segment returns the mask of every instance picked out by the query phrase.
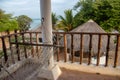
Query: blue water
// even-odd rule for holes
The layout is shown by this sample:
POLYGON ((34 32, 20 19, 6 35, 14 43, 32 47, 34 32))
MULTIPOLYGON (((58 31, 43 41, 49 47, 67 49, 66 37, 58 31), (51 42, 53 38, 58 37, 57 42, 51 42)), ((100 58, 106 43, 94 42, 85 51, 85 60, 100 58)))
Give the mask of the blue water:
POLYGON ((30 26, 30 30, 35 28, 39 26, 41 24, 40 19, 33 19, 33 21, 30 26))

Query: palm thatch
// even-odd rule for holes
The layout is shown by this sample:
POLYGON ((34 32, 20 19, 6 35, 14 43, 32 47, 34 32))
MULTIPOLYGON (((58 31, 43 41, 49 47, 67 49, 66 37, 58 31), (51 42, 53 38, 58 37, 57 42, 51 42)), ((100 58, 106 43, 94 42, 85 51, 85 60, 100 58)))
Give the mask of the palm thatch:
MULTIPOLYGON (((83 32, 98 33, 106 33, 97 23, 92 20, 89 20, 89 21, 80 26, 79 26, 71 31, 72 32, 83 32)), ((98 46, 99 36, 97 35, 93 35, 92 38, 92 56, 96 55, 98 52, 98 46)), ((90 36, 86 34, 87 35, 83 35, 83 49, 84 53, 89 53, 89 48, 90 40, 90 36)), ((81 36, 77 34, 76 33, 73 37, 74 52, 75 51, 80 51, 80 42, 81 36)), ((101 53, 102 53, 106 52, 107 40, 107 36, 103 35, 101 37, 101 51, 100 49, 101 53)), ((71 36, 69 35, 67 35, 67 41, 68 45, 67 43, 67 48, 70 49, 71 47, 71 36)), ((111 51, 114 47, 114 42, 112 38, 111 37, 110 44, 110 49, 111 51)))
MULTIPOLYGON (((42 26, 40 24, 38 27, 31 30, 29 32, 42 32, 42 26)), ((42 34, 41 33, 38 35, 41 39, 42 35, 42 34)), ((37 35, 33 34, 32 33, 32 37, 35 37, 37 35)), ((26 36, 30 36, 28 35, 26 34, 26 36)), ((53 31, 55 31, 54 29, 53 31)))
MULTIPOLYGON (((32 38, 35 38, 41 41, 42 41, 42 33, 38 33, 36 36, 36 33, 32 33, 32 38)), ((43 28, 40 24, 38 27, 31 30, 28 32, 42 32, 42 28, 43 28)), ((31 37, 30 36, 29 33, 26 33, 24 36, 27 38, 31 37)), ((56 32, 56 30, 51 30, 54 32, 56 32)), ((52 36, 55 37, 55 35, 52 36)))
MULTIPOLYGON (((41 25, 36 28, 30 31, 37 32, 42 32, 42 26, 41 25)), ((57 31, 53 29, 52 31, 55 32, 57 31)))
POLYGON ((42 26, 41 25, 39 26, 38 27, 31 30, 31 31, 36 32, 41 32, 42 30, 42 26))
MULTIPOLYGON (((28 32, 41 32, 42 31, 42 27, 40 25, 39 27, 29 30, 28 32)), ((27 33, 24 35, 26 38, 30 38, 30 34, 28 33, 27 33)), ((36 38, 36 34, 34 33, 32 33, 32 38, 36 38)), ((37 36, 42 37, 42 35, 40 34, 37 36)))

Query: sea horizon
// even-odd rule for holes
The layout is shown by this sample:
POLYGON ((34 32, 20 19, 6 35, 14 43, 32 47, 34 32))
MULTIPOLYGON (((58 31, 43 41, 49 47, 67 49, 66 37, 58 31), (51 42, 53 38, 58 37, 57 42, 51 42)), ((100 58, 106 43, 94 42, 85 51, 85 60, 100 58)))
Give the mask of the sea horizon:
POLYGON ((41 23, 41 20, 38 18, 34 19, 32 19, 32 23, 30 25, 30 30, 33 29, 37 28, 41 23))

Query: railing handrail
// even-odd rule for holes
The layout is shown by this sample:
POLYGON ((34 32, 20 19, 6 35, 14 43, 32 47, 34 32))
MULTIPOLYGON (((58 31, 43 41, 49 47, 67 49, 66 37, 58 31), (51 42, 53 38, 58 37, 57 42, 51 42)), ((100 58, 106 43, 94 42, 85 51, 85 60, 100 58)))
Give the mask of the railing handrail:
MULTIPOLYGON (((101 33, 97 32, 99 33, 95 32, 54 32, 52 33, 59 34, 85 34, 98 35, 120 35, 120 33, 101 33)), ((40 33, 42 32, 30 31, 26 31, 28 32, 24 32, 14 33, 7 35, 0 36, 0 38, 5 37, 7 37, 20 34, 31 33, 40 33)))
POLYGON ((28 45, 37 46, 41 46, 54 47, 63 47, 60 45, 48 44, 39 43, 39 44, 34 43, 30 43, 26 42, 25 43, 19 42, 15 43, 17 42, 10 42, 10 44, 14 44, 23 45, 28 45))

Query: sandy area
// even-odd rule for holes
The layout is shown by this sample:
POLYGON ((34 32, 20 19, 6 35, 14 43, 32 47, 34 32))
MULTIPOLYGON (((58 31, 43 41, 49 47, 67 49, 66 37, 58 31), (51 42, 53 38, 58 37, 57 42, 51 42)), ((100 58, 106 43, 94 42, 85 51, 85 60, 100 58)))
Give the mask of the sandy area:
MULTIPOLYGON (((113 66, 114 64, 115 52, 114 51, 110 51, 109 54, 108 62, 108 66, 113 66)), ((65 57, 64 53, 60 53, 59 55, 59 59, 60 61, 64 61, 65 60, 64 55, 65 57)), ((118 55, 118 61, 117 59, 118 63, 117 61, 117 66, 120 66, 120 50, 119 48, 118 55)), ((74 55, 74 62, 80 62, 80 58, 79 57, 75 57, 74 55)), ((83 58, 82 64, 83 63, 88 64, 88 58, 83 58)), ((70 54, 67 59, 67 61, 71 61, 72 63, 72 60, 70 54)), ((54 56, 55 58, 53 59, 57 60, 57 52, 54 56)), ((101 65, 105 65, 105 64, 105 60, 104 62, 101 63, 104 63, 104 64, 101 65)), ((96 64, 95 62, 94 64, 96 64)))
POLYGON ((98 73, 95 74, 91 73, 87 73, 73 70, 65 69, 66 68, 61 68, 62 72, 62 73, 58 80, 120 80, 120 76, 114 76, 102 75, 98 73))

